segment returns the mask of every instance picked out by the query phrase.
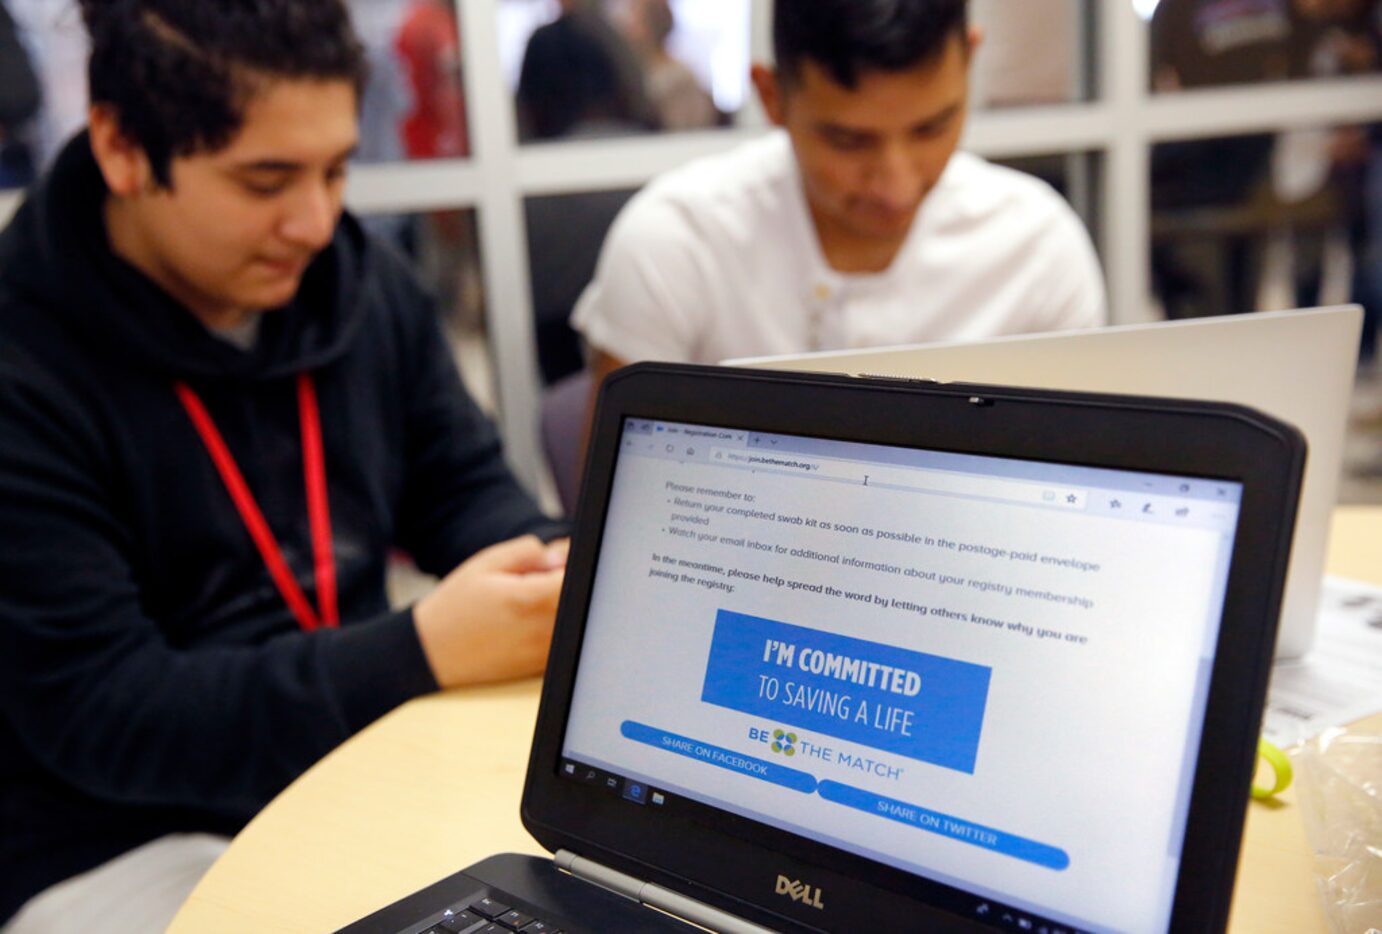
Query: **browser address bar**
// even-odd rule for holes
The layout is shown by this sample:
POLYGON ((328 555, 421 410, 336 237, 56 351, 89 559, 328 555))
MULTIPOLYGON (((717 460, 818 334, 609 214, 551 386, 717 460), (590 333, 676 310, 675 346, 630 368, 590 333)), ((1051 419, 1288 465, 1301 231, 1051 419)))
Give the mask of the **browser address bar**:
POLYGON ((750 468, 796 472, 815 478, 851 481, 864 485, 877 485, 920 492, 979 497, 1076 509, 1085 508, 1087 495, 1085 490, 1073 487, 969 476, 934 470, 902 468, 844 460, 811 457, 788 453, 758 452, 716 447, 710 450, 710 460, 750 468))

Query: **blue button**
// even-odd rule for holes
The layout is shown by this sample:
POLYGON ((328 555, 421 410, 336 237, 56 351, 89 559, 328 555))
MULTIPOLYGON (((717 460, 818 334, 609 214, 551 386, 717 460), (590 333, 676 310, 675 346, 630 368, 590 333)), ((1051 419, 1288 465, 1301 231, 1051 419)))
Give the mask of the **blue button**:
POLYGON ((1066 870, 1070 862, 1068 854, 1062 849, 898 800, 832 781, 824 781, 819 784, 818 793, 823 799, 1018 859, 1056 870, 1066 870))
POLYGON ((626 799, 641 804, 646 803, 647 787, 642 783, 630 780, 625 783, 622 796, 626 799))
POLYGON ((742 754, 728 749, 657 729, 634 721, 624 721, 620 729, 624 737, 634 741, 716 766, 739 774, 753 777, 777 785, 808 794, 816 790, 817 780, 808 773, 742 754))

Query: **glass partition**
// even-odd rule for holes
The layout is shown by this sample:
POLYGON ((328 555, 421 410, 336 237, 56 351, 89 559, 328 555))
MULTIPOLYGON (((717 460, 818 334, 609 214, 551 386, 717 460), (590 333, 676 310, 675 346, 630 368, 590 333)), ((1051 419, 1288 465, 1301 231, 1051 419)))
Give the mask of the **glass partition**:
MULTIPOLYGON (((64 142, 85 123, 87 102, 86 79, 87 39, 76 4, 70 0, 2 0, 14 26, 11 42, 0 36, 0 56, 6 56, 5 71, 12 75, 26 74, 36 82, 39 93, 32 107, 25 107, 12 114, 8 122, 0 123, 0 188, 22 187, 50 163, 64 142)), ((13 92, 12 84, 4 91, 13 92)))
POLYGON ((981 37, 971 71, 973 103, 978 109, 1068 103, 1092 98, 1091 0, 970 0, 970 16, 981 37))
POLYGON ((361 223, 372 233, 392 243, 406 255, 428 293, 436 299, 436 307, 468 392, 484 410, 493 415, 496 411, 495 365, 490 349, 487 299, 477 229, 477 212, 470 208, 419 213, 366 214, 361 223))
POLYGON ((1357 301, 1382 310, 1370 281, 1377 278, 1376 207, 1368 196, 1369 183, 1376 185, 1377 144, 1362 127, 1325 127, 1162 143, 1153 147, 1151 173, 1152 226, 1150 256, 1153 286, 1166 317, 1181 318, 1357 301))

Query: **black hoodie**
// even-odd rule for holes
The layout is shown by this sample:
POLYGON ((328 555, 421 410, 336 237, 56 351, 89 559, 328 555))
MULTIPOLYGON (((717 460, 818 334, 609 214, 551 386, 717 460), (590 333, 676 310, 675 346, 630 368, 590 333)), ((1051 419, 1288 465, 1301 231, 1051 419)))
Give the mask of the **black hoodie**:
POLYGON ((478 549, 520 533, 555 531, 509 475, 494 431, 463 391, 430 303, 398 257, 344 217, 330 246, 313 262, 292 305, 264 314, 256 346, 245 352, 210 334, 188 311, 110 250, 100 210, 107 193, 84 136, 78 136, 0 235, 0 923, 36 892, 159 835, 176 831, 233 832, 301 771, 354 732, 408 698, 436 689, 408 611, 389 612, 383 583, 389 548, 403 548, 427 571, 442 575, 478 549), (183 379, 199 394, 232 451, 308 600, 317 604, 294 382, 303 369, 313 372, 320 404, 342 628, 303 633, 273 583, 172 384, 183 379))

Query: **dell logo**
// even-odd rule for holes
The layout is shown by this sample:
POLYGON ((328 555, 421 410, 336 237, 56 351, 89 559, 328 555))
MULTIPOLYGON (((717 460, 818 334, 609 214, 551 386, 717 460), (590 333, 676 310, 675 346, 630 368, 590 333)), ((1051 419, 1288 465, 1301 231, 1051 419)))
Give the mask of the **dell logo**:
POLYGON ((820 890, 810 885, 792 880, 785 876, 778 875, 776 885, 776 895, 787 895, 793 900, 817 909, 824 909, 820 890))

